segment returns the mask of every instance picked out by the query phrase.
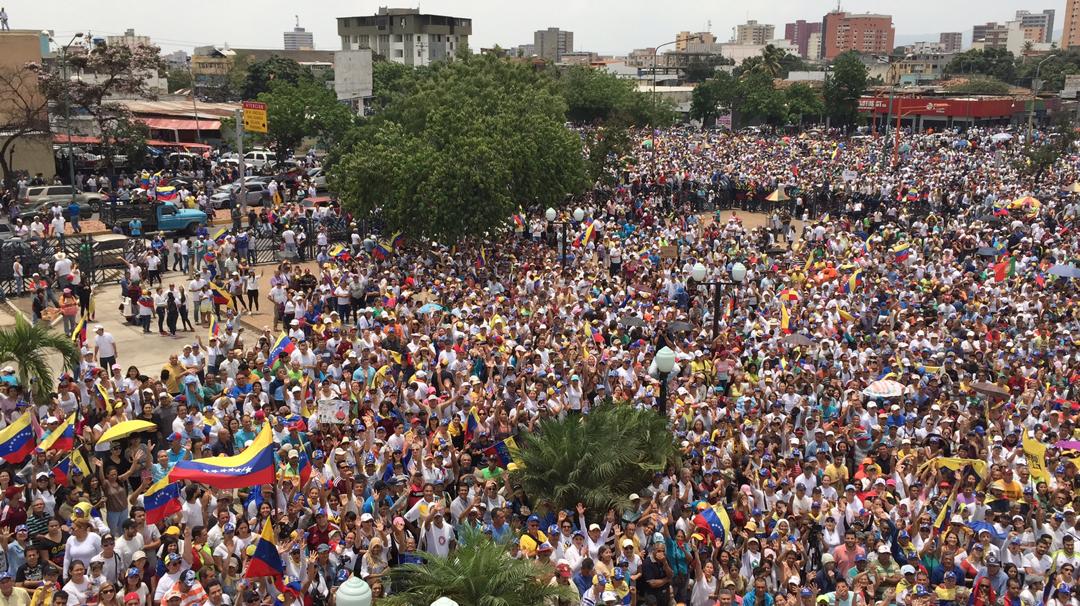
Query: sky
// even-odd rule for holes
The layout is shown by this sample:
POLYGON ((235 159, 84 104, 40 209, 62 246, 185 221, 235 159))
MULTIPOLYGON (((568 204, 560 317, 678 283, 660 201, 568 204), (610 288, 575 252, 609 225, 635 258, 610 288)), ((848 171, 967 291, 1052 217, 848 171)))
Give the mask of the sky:
MULTIPOLYGON (((783 24, 798 19, 816 21, 837 4, 819 0, 763 0, 752 2, 725 0, 549 0, 541 3, 518 0, 351 0, 184 0, 180 1, 140 0, 0 0, 8 12, 11 29, 55 30, 57 39, 69 37, 76 31, 89 31, 95 36, 122 34, 127 28, 134 28, 139 35, 147 35, 167 53, 179 49, 190 52, 194 46, 226 43, 239 48, 282 48, 282 32, 292 29, 298 14, 301 26, 314 33, 315 48, 334 51, 340 48, 336 30, 336 17, 374 15, 380 5, 419 8, 426 13, 472 18, 473 30, 469 45, 474 49, 500 44, 503 48, 532 42, 533 30, 557 27, 574 32, 575 50, 589 50, 604 54, 625 54, 635 48, 651 47, 673 40, 677 32, 710 30, 722 41, 730 39, 734 26, 749 19, 777 26, 777 35, 783 37, 783 24)), ((1049 7, 1056 10, 1055 30, 1061 30, 1065 1, 998 0, 844 0, 842 10, 893 14, 898 44, 922 40, 936 41, 939 31, 962 31, 969 40, 973 23, 1010 20, 1017 9, 1040 11, 1049 7)))

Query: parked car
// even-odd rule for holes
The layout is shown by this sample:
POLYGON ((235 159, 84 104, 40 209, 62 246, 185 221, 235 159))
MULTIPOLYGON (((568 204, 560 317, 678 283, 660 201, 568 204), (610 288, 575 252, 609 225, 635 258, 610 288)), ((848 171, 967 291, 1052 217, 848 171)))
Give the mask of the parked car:
POLYGON ((260 171, 268 164, 273 164, 276 160, 276 153, 263 150, 255 150, 244 153, 244 159, 245 165, 252 167, 256 170, 260 171))
MULTIPOLYGON (((65 185, 51 185, 47 186, 37 186, 28 188, 27 198, 32 202, 36 202, 42 200, 50 200, 58 198, 67 201, 71 199, 72 195, 72 187, 65 185)), ((87 192, 75 191, 75 198, 81 206, 85 205, 90 207, 93 212, 98 212, 105 198, 100 194, 96 192, 87 192)))
MULTIPOLYGON (((25 204, 20 208, 19 217, 28 222, 36 216, 43 216, 50 220, 52 216, 50 208, 59 201, 64 213, 64 218, 68 220, 67 209, 70 200, 70 196, 62 198, 49 198, 41 199, 25 204)), ((76 200, 79 202, 80 214, 80 220, 90 219, 96 210, 85 202, 76 200)))
POLYGON ((327 191, 327 182, 326 175, 322 167, 317 167, 308 170, 307 175, 308 180, 314 183, 316 191, 327 191))
MULTIPOLYGON (((266 183, 248 181, 244 184, 246 200, 246 204, 250 206, 263 206, 270 198, 270 194, 268 189, 266 183)), ((210 204, 213 209, 231 208, 234 201, 234 193, 238 184, 229 184, 210 197, 210 204)))
POLYGON ((13 230, 11 225, 7 223, 0 223, 0 242, 15 240, 19 239, 15 234, 13 230))

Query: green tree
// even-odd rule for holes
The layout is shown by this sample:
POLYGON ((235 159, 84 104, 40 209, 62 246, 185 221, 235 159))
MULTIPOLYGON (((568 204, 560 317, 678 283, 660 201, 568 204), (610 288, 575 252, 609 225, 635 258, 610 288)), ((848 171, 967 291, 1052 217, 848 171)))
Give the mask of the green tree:
POLYGON ((168 71, 166 75, 168 92, 172 93, 182 89, 188 89, 192 87, 192 81, 191 72, 185 68, 173 68, 168 71))
POLYGON ((783 124, 787 117, 784 94, 775 88, 773 78, 763 71, 753 71, 744 74, 737 82, 734 107, 740 117, 740 123, 759 122, 775 125, 783 124))
POLYGON ((314 81, 311 71, 294 60, 290 58, 273 55, 262 61, 254 61, 247 67, 242 94, 244 99, 256 99, 261 94, 270 91, 273 84, 283 82, 294 85, 298 85, 314 81))
POLYGON ((946 88, 949 92, 965 94, 1003 95, 1009 93, 1010 87, 1007 83, 992 78, 982 77, 968 78, 965 82, 952 85, 946 88))
POLYGON ((808 119, 813 120, 823 115, 825 110, 822 98, 815 90, 805 83, 796 83, 787 88, 784 94, 788 121, 801 125, 808 119))
POLYGON ((723 108, 729 108, 732 103, 736 87, 736 82, 732 76, 724 72, 718 72, 710 79, 696 86, 692 92, 690 113, 691 117, 702 122, 706 126, 711 125, 721 113, 723 108))
POLYGON ((673 117, 670 108, 659 102, 650 94, 639 92, 633 81, 622 79, 609 72, 580 66, 573 66, 558 73, 559 90, 564 98, 568 107, 567 118, 573 122, 588 123, 610 120, 617 116, 632 125, 638 126, 671 124, 673 117))
POLYGON ((80 358, 78 348, 68 336, 52 330, 45 322, 33 326, 20 315, 16 319, 14 326, 0 329, 0 365, 14 364, 19 385, 29 387, 35 403, 44 404, 50 402, 50 394, 54 388, 56 374, 50 361, 50 357, 59 356, 65 369, 75 371, 79 368, 80 358))
POLYGON ((8 185, 14 184, 15 178, 10 165, 12 151, 20 140, 36 133, 49 132, 48 101, 47 97, 39 92, 38 80, 41 69, 40 64, 30 63, 12 68, 0 68, 0 132, 4 133, 3 139, 0 143, 0 172, 8 185))
POLYGON ((372 107, 376 112, 390 105, 394 98, 406 94, 417 81, 417 71, 425 68, 413 68, 406 65, 388 61, 380 56, 378 60, 373 60, 372 90, 373 98, 372 107))
POLYGON ((593 409, 587 417, 542 421, 537 431, 525 434, 519 444, 520 470, 515 473, 527 494, 552 501, 556 509, 573 509, 579 501, 596 513, 626 505, 629 494, 642 491, 657 471, 661 471, 678 456, 664 417, 651 410, 642 410, 626 404, 608 404, 593 409))
POLYGON ((123 151, 144 145, 146 131, 132 126, 133 116, 124 103, 113 100, 118 97, 156 100, 156 93, 149 86, 148 75, 163 73, 165 65, 157 46, 139 44, 135 46, 99 44, 83 55, 76 55, 69 59, 69 74, 72 70, 86 74, 80 79, 65 78, 58 72, 43 72, 39 83, 47 98, 61 107, 66 103, 70 103, 70 111, 90 116, 102 137, 101 147, 107 173, 112 174, 114 157, 123 151))
POLYGON ((353 121, 351 109, 337 102, 334 92, 310 80, 295 84, 278 79, 271 84, 270 91, 260 94, 258 99, 267 103, 268 129, 265 139, 282 161, 300 145, 305 137, 317 138, 325 147, 330 147, 342 140, 353 121))
POLYGON ((960 53, 954 56, 946 66, 944 71, 946 75, 982 75, 1006 82, 1011 83, 1015 82, 1016 74, 1016 61, 1014 55, 1008 50, 1001 48, 991 48, 987 49, 974 49, 960 53))
POLYGON ((1037 145, 1029 147, 1024 153, 1024 160, 1018 162, 1018 168, 1032 178, 1035 186, 1040 184, 1044 175, 1062 159, 1069 156, 1078 138, 1078 134, 1068 115, 1062 114, 1056 120, 1053 129, 1054 135, 1043 140, 1037 145))
POLYGON ((824 96, 825 110, 835 126, 849 126, 854 124, 858 118, 858 103, 867 86, 867 69, 860 59, 858 53, 850 50, 837 56, 832 63, 832 73, 825 85, 824 96))
POLYGON ((614 169, 625 155, 630 151, 632 143, 628 126, 624 123, 617 119, 609 123, 603 124, 586 132, 584 142, 586 157, 587 176, 590 183, 601 183, 608 186, 615 186, 618 179, 617 173, 614 169))
POLYGON ((1012 83, 1018 86, 1031 87, 1037 71, 1042 84, 1040 90, 1044 92, 1053 92, 1060 91, 1064 86, 1065 76, 1080 74, 1080 49, 1070 49, 1068 50, 1058 50, 1042 57, 1028 57, 1017 64, 1015 78, 1012 83))
POLYGON ((760 72, 775 78, 786 78, 791 71, 803 71, 807 69, 806 63, 799 57, 775 46, 770 44, 763 48, 761 54, 747 58, 732 72, 738 79, 751 72, 760 72))
POLYGON ((718 66, 727 65, 734 65, 734 60, 718 55, 709 55, 702 59, 696 58, 690 61, 688 65, 683 69, 683 81, 689 83, 699 83, 704 82, 715 75, 718 66))
POLYGON ((331 168, 331 181, 347 207, 362 215, 377 208, 390 229, 446 242, 487 232, 503 225, 507 217, 524 204, 557 204, 569 193, 579 193, 587 184, 580 137, 565 127, 566 105, 550 77, 508 60, 476 55, 439 63, 418 74, 418 80, 410 94, 397 99, 348 140, 351 146, 331 168))
POLYGON ((578 596, 574 586, 553 585, 543 581, 552 575, 551 566, 535 560, 511 557, 506 547, 475 531, 466 530, 461 534, 459 547, 446 558, 428 556, 422 564, 408 564, 392 569, 391 576, 395 594, 379 601, 392 606, 429 605, 441 597, 447 597, 462 605, 523 606, 536 606, 562 600, 576 600, 578 596))

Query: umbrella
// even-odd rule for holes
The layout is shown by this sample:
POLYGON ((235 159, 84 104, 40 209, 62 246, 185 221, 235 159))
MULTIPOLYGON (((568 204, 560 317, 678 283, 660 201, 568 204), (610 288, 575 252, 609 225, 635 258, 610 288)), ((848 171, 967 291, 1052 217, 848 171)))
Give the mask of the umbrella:
POLYGON ((627 315, 620 319, 620 323, 625 326, 632 327, 642 327, 646 324, 644 320, 640 317, 631 315, 627 315))
POLYGON ((808 336, 798 333, 794 333, 784 337, 784 342, 792 345, 801 346, 809 346, 813 344, 813 341, 808 336))
POLYGON ((985 382, 976 382, 971 385, 971 388, 977 392, 992 397, 1008 398, 1010 395, 1009 391, 1005 388, 993 383, 985 382))
POLYGON ((418 313, 423 314, 427 314, 432 313, 436 311, 443 311, 444 309, 441 305, 434 303, 427 303, 419 308, 418 313))
POLYGON ((767 201, 778 202, 786 201, 790 200, 790 199, 783 190, 778 188, 778 189, 771 193, 766 199, 767 201))
POLYGON ((863 390, 863 394, 869 397, 876 398, 887 398, 896 397, 902 395, 905 387, 900 383, 896 381, 888 379, 882 379, 873 382, 863 390))
POLYGON ((1080 182, 1074 182, 1070 188, 1069 191, 1073 192, 1074 193, 1080 193, 1080 182))
POLYGON ((1008 205, 1008 209, 1013 210, 1021 209, 1025 210, 1025 214, 1030 217, 1035 217, 1038 213, 1042 203, 1036 198, 1029 196, 1025 196, 1011 201, 1008 205))
POLYGON ((790 301, 798 301, 800 297, 799 297, 798 293, 790 289, 782 289, 778 295, 781 300, 792 302, 790 301))
POLYGON ((992 136, 991 139, 994 143, 1011 140, 1013 137, 1010 133, 999 133, 992 136))
POLYGON ((1050 275, 1066 278, 1080 278, 1080 268, 1070 265, 1057 264, 1049 268, 1047 273, 1050 275))
POLYGON ((977 250, 979 255, 984 256, 996 256, 1000 254, 1004 254, 1006 252, 1004 250, 1000 250, 993 247, 982 247, 977 250))
POLYGON ((125 421, 111 427, 102 434, 97 443, 110 442, 125 437, 134 433, 156 429, 157 425, 153 422, 142 420, 125 421))
POLYGON ((674 332, 684 332, 692 330, 693 326, 686 322, 678 321, 670 324, 669 329, 674 332))

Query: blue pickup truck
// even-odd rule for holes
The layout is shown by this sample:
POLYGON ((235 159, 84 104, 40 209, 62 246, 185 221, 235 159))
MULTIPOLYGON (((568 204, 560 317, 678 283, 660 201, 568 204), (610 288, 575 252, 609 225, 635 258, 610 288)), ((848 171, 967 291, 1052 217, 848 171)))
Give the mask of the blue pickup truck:
POLYGON ((142 234, 160 231, 193 235, 199 227, 207 224, 208 220, 207 214, 199 210, 179 208, 171 202, 150 204, 145 203, 120 206, 111 206, 103 207, 101 212, 105 226, 111 230, 118 224, 125 234, 130 234, 130 222, 137 218, 142 222, 142 234))

